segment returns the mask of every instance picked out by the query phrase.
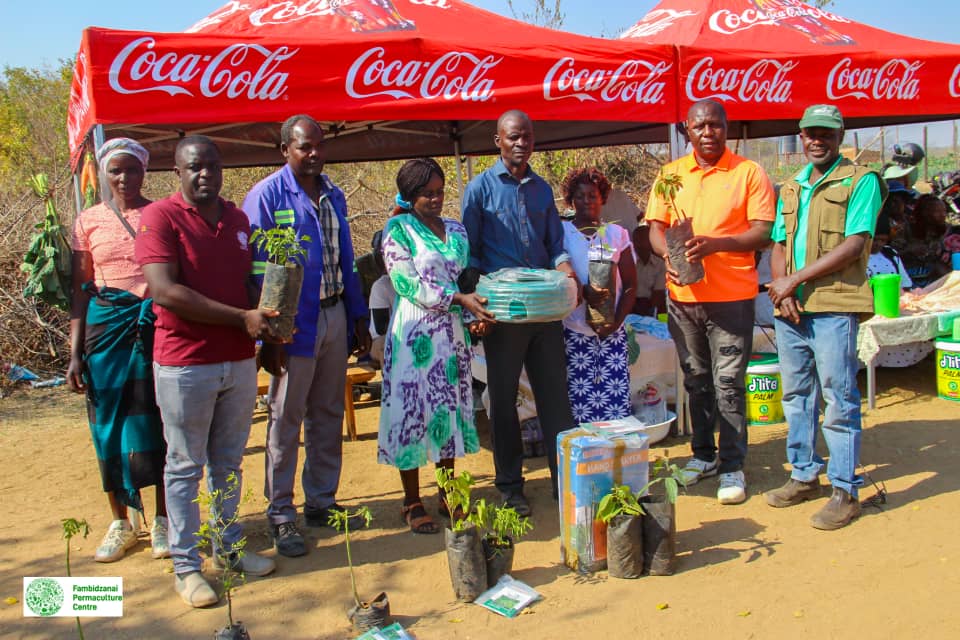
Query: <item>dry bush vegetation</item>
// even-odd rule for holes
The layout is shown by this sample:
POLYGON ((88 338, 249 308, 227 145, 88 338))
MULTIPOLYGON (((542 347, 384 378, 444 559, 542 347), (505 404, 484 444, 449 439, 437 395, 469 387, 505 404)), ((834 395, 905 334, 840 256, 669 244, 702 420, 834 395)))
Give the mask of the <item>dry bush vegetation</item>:
MULTIPOLYGON (((31 193, 27 180, 32 173, 47 172, 63 224, 70 229, 75 216, 72 181, 69 169, 65 124, 72 64, 66 60, 57 70, 6 68, 0 76, 0 363, 17 363, 45 376, 63 372, 68 358, 68 314, 23 298, 24 276, 18 269, 36 224, 43 216, 43 203, 31 193)), ((382 227, 393 208, 395 177, 401 161, 329 165, 326 170, 347 195, 350 225, 357 255, 367 252, 374 232, 382 227)), ((615 187, 623 189, 642 207, 660 161, 638 145, 534 154, 533 167, 556 188, 570 167, 596 166, 606 173, 615 187)), ((239 204, 252 185, 273 171, 275 167, 226 170, 222 196, 239 204)), ((149 172, 144 189, 146 196, 155 200, 170 194, 178 187, 174 172, 149 172)), ((459 219, 459 201, 454 158, 441 158, 441 164, 447 174, 447 196, 443 215, 459 219)), ((492 156, 473 159, 474 173, 479 173, 496 159, 492 156)), ((461 163, 460 171, 466 183, 466 163, 461 163)), ((8 381, 0 374, 0 394, 8 381)), ((564 209, 558 193, 558 208, 564 209)))

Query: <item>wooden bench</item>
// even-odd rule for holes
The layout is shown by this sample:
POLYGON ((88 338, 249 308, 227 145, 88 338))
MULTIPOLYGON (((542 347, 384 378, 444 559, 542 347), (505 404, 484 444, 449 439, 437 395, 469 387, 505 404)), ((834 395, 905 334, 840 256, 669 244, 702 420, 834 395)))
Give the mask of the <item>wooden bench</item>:
POLYGON ((353 392, 353 385, 370 381, 376 374, 376 370, 370 367, 361 365, 348 366, 346 372, 345 399, 344 408, 345 406, 344 416, 348 435, 351 441, 357 440, 353 392))
MULTIPOLYGON (((354 442, 357 438, 355 412, 353 396, 353 385, 370 381, 376 376, 376 369, 361 365, 355 365, 347 367, 344 403, 344 418, 348 437, 354 442)), ((267 394, 272 376, 262 369, 258 374, 257 383, 258 387, 257 392, 258 396, 267 394)))

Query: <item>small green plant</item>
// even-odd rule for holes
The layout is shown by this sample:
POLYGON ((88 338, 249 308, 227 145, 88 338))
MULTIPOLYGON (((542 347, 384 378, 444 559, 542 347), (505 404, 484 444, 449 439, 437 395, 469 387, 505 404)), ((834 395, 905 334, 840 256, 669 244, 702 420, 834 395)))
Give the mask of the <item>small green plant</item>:
POLYGON ((476 483, 473 477, 467 470, 462 471, 459 476, 454 476, 453 470, 445 467, 438 467, 435 473, 438 486, 443 493, 446 503, 451 515, 451 529, 456 532, 463 531, 466 524, 470 520, 469 516, 472 486, 476 483))
POLYGON ((274 227, 266 230, 259 228, 254 231, 251 237, 251 242, 257 249, 266 252, 269 262, 280 265, 284 265, 290 262, 302 265, 306 255, 306 250, 302 243, 312 242, 310 236, 304 235, 298 238, 295 229, 289 225, 281 227, 274 227))
MULTIPOLYGON (((72 538, 77 535, 82 535, 84 539, 89 535, 90 529, 86 520, 77 520, 73 518, 66 518, 61 520, 63 532, 63 537, 66 542, 66 573, 67 577, 71 577, 70 558, 70 542, 72 538)), ((79 616, 77 616, 76 621, 78 634, 80 639, 84 640, 84 636, 79 616)))
POLYGON ((639 499, 658 483, 663 483, 665 495, 669 503, 675 504, 682 482, 682 475, 681 470, 677 465, 670 462, 665 450, 664 455, 656 460, 651 471, 651 478, 635 495, 627 485, 614 485, 606 495, 599 501, 596 517, 604 522, 608 522, 618 515, 638 516, 646 514, 639 499))
POLYGON ((608 522, 613 518, 620 515, 635 516, 642 516, 645 512, 639 502, 638 496, 633 493, 628 485, 614 485, 606 495, 599 502, 596 517, 604 522, 608 522))
POLYGON ((352 511, 346 510, 332 510, 329 520, 329 524, 338 530, 343 531, 345 538, 345 544, 353 594, 357 607, 363 607, 363 603, 359 598, 352 559, 350 540, 350 532, 349 523, 352 518, 358 518, 362 519, 364 527, 368 527, 372 519, 372 515, 370 511, 365 505, 352 511))
MULTIPOLYGON (((227 529, 239 521, 239 507, 230 518, 223 519, 223 505, 237 496, 240 489, 240 478, 233 472, 226 477, 226 489, 216 489, 209 493, 201 491, 193 501, 206 509, 210 516, 195 534, 200 544, 209 544, 214 552, 227 553, 238 562, 245 555, 246 535, 233 543, 228 553, 224 538, 227 529)), ((236 563, 224 558, 221 580, 227 601, 227 612, 229 625, 232 629, 234 622, 232 614, 232 591, 245 582, 245 575, 241 572, 234 572, 232 567, 236 563)), ((245 501, 246 495, 241 501, 245 501)))
POLYGON ((678 174, 674 173, 666 174, 662 166, 654 187, 654 191, 657 196, 669 202, 671 209, 678 215, 679 219, 688 219, 685 213, 681 208, 676 205, 675 198, 683 185, 682 177, 678 174))

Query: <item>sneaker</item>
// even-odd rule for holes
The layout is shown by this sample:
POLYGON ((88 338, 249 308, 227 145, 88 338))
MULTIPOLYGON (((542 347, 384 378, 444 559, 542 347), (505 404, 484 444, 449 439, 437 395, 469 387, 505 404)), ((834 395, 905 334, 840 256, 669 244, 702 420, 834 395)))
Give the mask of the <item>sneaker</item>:
POLYGON ((514 492, 502 494, 504 506, 512 507, 520 517, 529 517, 532 513, 531 507, 525 495, 520 491, 514 491, 514 492))
POLYGON ((811 525, 815 528, 823 530, 833 530, 841 528, 847 525, 861 514, 861 507, 859 501, 844 490, 834 486, 832 496, 825 506, 811 517, 811 525))
POLYGON ((127 550, 137 545, 137 537, 130 523, 125 519, 113 521, 96 551, 94 557, 95 561, 107 563, 116 561, 122 558, 127 550))
POLYGON ((801 503, 807 500, 811 500, 820 497, 821 493, 819 482, 817 479, 810 481, 801 481, 790 478, 786 484, 779 488, 769 491, 764 494, 768 505, 778 508, 783 508, 793 506, 801 503))
POLYGON ((197 608, 207 607, 215 604, 219 601, 219 597, 199 571, 194 571, 181 575, 179 574, 175 575, 175 589, 185 603, 192 607, 197 608))
POLYGON ((213 555, 213 565, 219 570, 223 570, 225 566, 229 565, 230 570, 249 576, 264 576, 273 572, 276 568, 273 560, 252 552, 247 551, 240 555, 235 552, 224 556, 218 553, 213 555))
POLYGON ((294 522, 287 522, 272 526, 274 543, 279 554, 288 557, 296 557, 305 555, 307 551, 304 538, 297 526, 294 522))
POLYGON ((738 470, 733 472, 728 472, 720 474, 719 488, 717 494, 718 501, 722 504, 740 504, 746 500, 745 483, 745 477, 743 472, 738 470))
MULTIPOLYGON (((326 507, 318 508, 312 508, 305 505, 303 513, 306 525, 310 527, 321 527, 326 526, 331 528, 335 528, 330 523, 330 517, 334 511, 343 512, 348 509, 336 503, 326 507)), ((365 523, 363 518, 359 516, 353 516, 348 519, 349 530, 353 531, 358 530, 364 527, 365 523)))
POLYGON ((681 471, 681 482, 686 487, 696 483, 703 478, 716 475, 718 471, 718 458, 711 461, 704 461, 694 457, 689 460, 681 471))
POLYGON ((161 516, 157 516, 154 520, 150 533, 152 552, 153 559, 169 558, 171 555, 168 540, 168 521, 167 517, 161 516))

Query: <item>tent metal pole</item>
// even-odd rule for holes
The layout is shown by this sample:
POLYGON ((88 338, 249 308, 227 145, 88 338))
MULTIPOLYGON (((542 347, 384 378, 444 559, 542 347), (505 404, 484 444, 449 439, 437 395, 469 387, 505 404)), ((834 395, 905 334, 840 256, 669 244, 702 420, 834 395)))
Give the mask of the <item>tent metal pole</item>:
POLYGON ((458 195, 458 209, 462 210, 463 194, 464 185, 463 176, 461 170, 461 155, 460 142, 459 138, 454 138, 454 148, 458 195))
POLYGON ((670 159, 672 161, 680 158, 683 153, 685 146, 685 142, 676 125, 670 124, 672 125, 667 125, 668 129, 668 136, 670 159))
MULTIPOLYGON (((105 131, 102 125, 98 124, 92 128, 93 150, 95 159, 98 151, 105 143, 105 131)), ((105 201, 109 200, 111 196, 109 185, 106 180, 106 176, 101 174, 98 168, 98 181, 100 189, 101 199, 105 201)))

